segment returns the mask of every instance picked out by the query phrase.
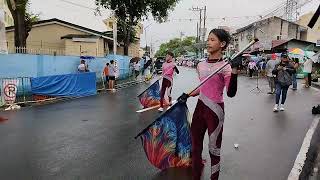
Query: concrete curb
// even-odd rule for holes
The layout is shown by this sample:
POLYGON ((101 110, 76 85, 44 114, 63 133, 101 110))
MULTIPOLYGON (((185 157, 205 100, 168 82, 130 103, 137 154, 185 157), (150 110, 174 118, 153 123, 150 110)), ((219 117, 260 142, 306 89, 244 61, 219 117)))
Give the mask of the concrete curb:
POLYGON ((293 167, 288 177, 288 180, 293 180, 308 179, 309 175, 312 173, 313 167, 314 164, 317 157, 318 152, 320 143, 320 118, 316 117, 313 121, 305 137, 303 142, 299 153, 298 154, 293 167))

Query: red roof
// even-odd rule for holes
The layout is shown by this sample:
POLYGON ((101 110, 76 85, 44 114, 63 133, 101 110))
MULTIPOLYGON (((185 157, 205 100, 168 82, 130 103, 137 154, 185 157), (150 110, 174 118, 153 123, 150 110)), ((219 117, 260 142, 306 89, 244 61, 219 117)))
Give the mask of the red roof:
POLYGON ((272 40, 272 48, 274 48, 285 43, 289 41, 290 40, 272 40))

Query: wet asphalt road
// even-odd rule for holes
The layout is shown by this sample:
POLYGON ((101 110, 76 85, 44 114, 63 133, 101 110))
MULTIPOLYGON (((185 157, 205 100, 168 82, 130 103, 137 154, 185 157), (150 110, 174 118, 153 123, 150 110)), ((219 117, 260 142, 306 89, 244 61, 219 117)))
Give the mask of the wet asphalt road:
MULTIPOLYGON (((190 179, 190 169, 173 169, 161 172, 150 165, 143 151, 140 140, 132 138, 159 115, 155 110, 142 114, 135 113, 140 107, 136 96, 146 88, 149 84, 142 84, 136 86, 120 90, 114 94, 109 93, 65 102, 23 109, 17 112, 0 112, 0 115, 8 118, 10 120, 0 124, 0 180, 59 180, 63 179, 74 180, 101 179, 106 180, 123 179, 152 180, 179 179, 190 179)), ((273 113, 274 96, 266 94, 268 89, 266 80, 261 80, 259 85, 263 92, 258 94, 250 92, 256 85, 254 80, 242 76, 239 80, 239 91, 235 98, 226 98, 226 118, 224 127, 222 155, 222 167, 220 179, 225 180, 279 180, 286 179, 292 167, 306 133, 313 119, 310 108, 320 100, 320 92, 311 89, 300 88, 295 92, 289 90, 287 103, 285 112, 273 113), (240 145, 238 151, 233 147, 235 142, 240 145)), ((197 82, 196 74, 193 69, 182 69, 182 75, 176 76, 174 82, 173 96, 177 97, 184 91, 190 90, 197 82)), ((205 179, 209 178, 210 170, 208 148, 208 137, 205 137, 203 157, 208 160, 204 173, 205 179)), ((188 101, 189 109, 192 114, 196 103, 196 97, 188 101)))

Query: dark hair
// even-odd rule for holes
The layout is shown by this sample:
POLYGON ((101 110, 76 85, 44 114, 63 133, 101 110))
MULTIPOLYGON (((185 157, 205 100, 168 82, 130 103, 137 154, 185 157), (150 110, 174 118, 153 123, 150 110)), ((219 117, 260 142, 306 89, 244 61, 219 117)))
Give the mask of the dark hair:
POLYGON ((109 63, 106 63, 107 66, 109 66, 109 63))
POLYGON ((173 52, 169 51, 168 50, 167 55, 170 55, 171 57, 175 57, 174 56, 173 52))
POLYGON ((226 30, 222 29, 212 29, 209 34, 211 34, 211 33, 217 36, 218 38, 221 42, 225 42, 226 44, 223 48, 224 51, 228 46, 231 40, 231 36, 230 35, 226 30))
POLYGON ((114 60, 111 60, 110 63, 113 64, 114 62, 114 60))

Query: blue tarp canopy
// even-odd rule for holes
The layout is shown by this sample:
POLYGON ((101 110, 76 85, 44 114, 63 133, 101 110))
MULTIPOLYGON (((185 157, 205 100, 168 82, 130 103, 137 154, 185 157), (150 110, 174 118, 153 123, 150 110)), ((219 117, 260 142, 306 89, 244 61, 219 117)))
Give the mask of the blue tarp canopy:
POLYGON ((81 56, 80 59, 89 60, 95 59, 95 57, 91 56, 81 56))
POLYGON ((31 87, 32 93, 36 95, 40 95, 64 97, 80 97, 93 95, 97 94, 96 85, 96 74, 94 73, 79 73, 77 74, 71 74, 61 75, 47 76, 41 77, 31 78, 31 87))

